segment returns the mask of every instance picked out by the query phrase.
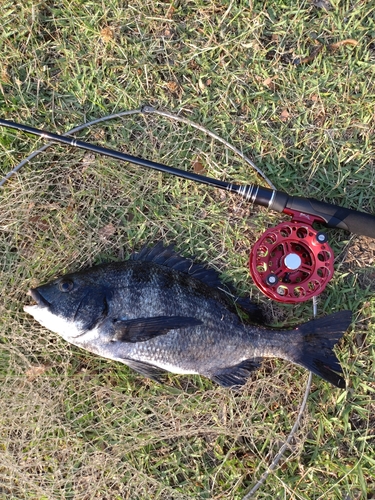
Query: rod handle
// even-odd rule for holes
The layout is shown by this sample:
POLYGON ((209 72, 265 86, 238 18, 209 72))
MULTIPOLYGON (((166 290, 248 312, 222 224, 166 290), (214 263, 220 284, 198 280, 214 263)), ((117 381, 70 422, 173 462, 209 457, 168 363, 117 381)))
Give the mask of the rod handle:
POLYGON ((288 196, 283 212, 288 213, 289 210, 311 215, 323 220, 325 225, 329 227, 347 230, 355 234, 375 238, 375 216, 370 214, 346 208, 317 200, 313 198, 304 198, 288 196))

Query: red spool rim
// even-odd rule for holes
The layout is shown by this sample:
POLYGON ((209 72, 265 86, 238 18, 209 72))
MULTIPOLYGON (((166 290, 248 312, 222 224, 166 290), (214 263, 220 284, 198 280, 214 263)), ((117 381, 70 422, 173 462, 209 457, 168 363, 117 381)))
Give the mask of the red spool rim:
POLYGON ((326 241, 325 235, 304 223, 292 221, 282 223, 273 228, 269 228, 255 244, 250 254, 249 266, 251 275, 257 287, 268 297, 279 302, 288 303, 304 302, 317 295, 323 291, 333 275, 333 251, 326 241))

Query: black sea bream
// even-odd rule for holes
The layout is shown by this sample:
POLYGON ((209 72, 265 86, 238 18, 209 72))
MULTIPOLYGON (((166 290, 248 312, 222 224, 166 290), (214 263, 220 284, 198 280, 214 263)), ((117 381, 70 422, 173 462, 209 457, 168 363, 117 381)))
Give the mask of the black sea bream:
POLYGON ((164 370, 179 374, 201 374, 226 387, 243 386, 252 371, 258 368, 263 358, 278 357, 304 367, 338 387, 345 388, 345 382, 339 374, 342 370, 332 349, 342 336, 351 322, 351 311, 343 311, 303 324, 292 330, 279 330, 249 323, 259 319, 260 311, 255 304, 243 302, 225 291, 216 273, 178 255, 172 248, 158 244, 151 249, 145 248, 125 262, 104 264, 64 276, 29 291, 37 305, 24 306, 25 311, 31 314, 40 324, 58 334, 70 343, 107 358, 122 362, 144 375, 157 380, 164 370))

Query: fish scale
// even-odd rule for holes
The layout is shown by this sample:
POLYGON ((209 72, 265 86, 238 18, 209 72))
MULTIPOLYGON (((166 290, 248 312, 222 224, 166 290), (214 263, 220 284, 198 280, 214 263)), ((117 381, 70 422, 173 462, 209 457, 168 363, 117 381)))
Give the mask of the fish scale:
POLYGON ((307 368, 339 388, 345 387, 340 364, 332 349, 344 334, 351 322, 351 311, 343 311, 303 324, 292 330, 271 329, 264 326, 260 309, 257 305, 235 296, 231 287, 222 283, 216 272, 181 256, 171 246, 165 247, 160 243, 153 247, 143 249, 124 262, 99 265, 80 272, 68 274, 29 291, 36 304, 25 306, 25 310, 44 326, 60 335, 68 342, 104 357, 122 362, 144 375, 159 380, 162 373, 166 371, 181 374, 201 374, 226 387, 236 387, 245 384, 252 372, 259 368, 262 358, 277 357, 307 368))

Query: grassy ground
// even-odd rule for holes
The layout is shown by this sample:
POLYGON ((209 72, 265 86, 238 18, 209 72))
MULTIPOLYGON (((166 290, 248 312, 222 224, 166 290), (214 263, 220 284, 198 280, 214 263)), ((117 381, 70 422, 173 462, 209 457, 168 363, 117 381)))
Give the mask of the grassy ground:
MULTIPOLYGON (((242 203, 239 199, 198 185, 53 145, 0 188, 0 499, 25 499, 241 499, 265 471, 292 428, 305 388, 308 373, 279 361, 268 362, 241 393, 231 393, 197 376, 170 376, 165 387, 137 376, 125 366, 98 358, 66 344, 62 339, 38 326, 22 309, 27 289, 55 275, 103 261, 123 259, 149 241, 174 241, 179 250, 215 267, 241 291, 262 303, 273 325, 296 324, 311 317, 311 305, 282 306, 262 298, 248 277, 247 260, 250 246, 265 228, 282 220, 280 216, 242 203)), ((374 178, 375 26, 373 1, 280 2, 146 1, 3 1, 0 37, 0 116, 62 133, 88 120, 147 104, 179 113, 211 129, 251 156, 278 188, 293 194, 310 196, 375 213, 374 178), (348 38, 356 42, 331 46, 348 38)), ((375 311, 375 242, 329 229, 329 238, 336 255, 335 276, 318 301, 319 316, 350 307, 355 320, 338 351, 349 387, 342 393, 315 377, 304 418, 282 462, 255 495, 260 499, 375 499, 374 375, 375 311)), ((262 182, 251 169, 228 149, 199 131, 159 115, 137 114, 83 130, 79 137, 187 169, 202 169, 211 177, 244 182, 262 182)), ((36 138, 0 129, 0 177, 41 144, 36 138)))

